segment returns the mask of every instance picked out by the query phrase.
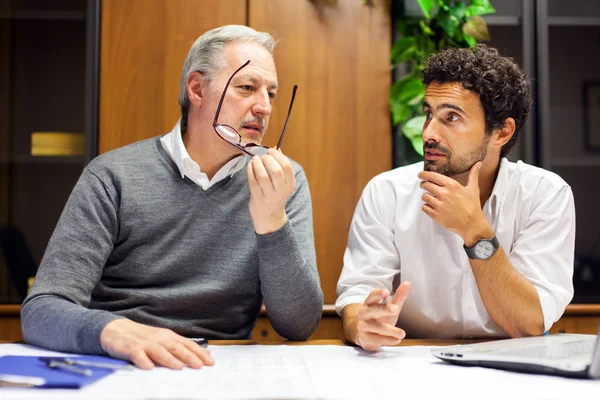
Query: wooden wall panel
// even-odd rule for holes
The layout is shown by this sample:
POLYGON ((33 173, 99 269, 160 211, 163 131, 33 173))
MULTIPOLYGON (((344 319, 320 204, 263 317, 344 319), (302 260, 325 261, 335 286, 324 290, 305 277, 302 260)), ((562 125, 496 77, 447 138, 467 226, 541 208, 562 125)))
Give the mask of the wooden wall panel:
POLYGON ((281 41, 275 51, 275 57, 280 87, 265 143, 274 146, 283 125, 292 86, 298 84, 298 93, 282 149, 289 156, 302 164, 306 171, 312 193, 316 244, 319 270, 326 303, 335 303, 335 288, 341 269, 351 218, 363 188, 372 177, 391 168, 392 150, 391 124, 387 103, 387 96, 391 82, 389 59, 391 44, 391 6, 389 1, 372 1, 370 7, 357 0, 321 1, 249 0, 249 25, 253 28, 270 32, 281 41))
POLYGON ((170 131, 180 115, 178 102, 180 73, 189 48, 199 35, 210 29, 227 24, 246 24, 246 0, 103 0, 101 20, 100 114, 99 131, 99 153, 170 131))

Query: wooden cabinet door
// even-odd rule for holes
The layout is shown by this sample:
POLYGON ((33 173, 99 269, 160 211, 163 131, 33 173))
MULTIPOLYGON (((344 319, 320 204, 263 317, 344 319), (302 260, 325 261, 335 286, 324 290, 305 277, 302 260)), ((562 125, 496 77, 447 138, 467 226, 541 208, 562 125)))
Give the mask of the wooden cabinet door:
POLYGON ((101 27, 99 153, 170 131, 181 114, 178 102, 181 68, 192 43, 205 31, 226 24, 245 24, 247 11, 246 0, 102 0, 101 27))
POLYGON ((391 168, 392 152, 391 124, 387 101, 391 78, 389 59, 391 44, 391 6, 389 1, 372 1, 370 6, 358 0, 340 0, 336 2, 315 0, 249 0, 249 27, 270 32, 280 39, 275 54, 280 90, 275 103, 265 144, 271 146, 275 144, 284 122, 293 84, 299 86, 293 110, 282 149, 289 156, 300 163, 306 171, 312 195, 316 246, 319 270, 326 303, 335 303, 335 289, 340 273, 351 219, 362 190, 372 177, 391 168))

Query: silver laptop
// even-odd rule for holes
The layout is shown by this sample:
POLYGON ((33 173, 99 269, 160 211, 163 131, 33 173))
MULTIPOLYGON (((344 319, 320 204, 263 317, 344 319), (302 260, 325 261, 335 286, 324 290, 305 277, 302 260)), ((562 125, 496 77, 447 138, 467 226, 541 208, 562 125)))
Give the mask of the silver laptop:
POLYGON ((600 379, 600 346, 598 338, 600 334, 600 325, 598 335, 574 334, 551 334, 543 336, 510 339, 440 348, 432 350, 433 355, 452 364, 496 368, 523 372, 547 374, 593 379, 600 379))

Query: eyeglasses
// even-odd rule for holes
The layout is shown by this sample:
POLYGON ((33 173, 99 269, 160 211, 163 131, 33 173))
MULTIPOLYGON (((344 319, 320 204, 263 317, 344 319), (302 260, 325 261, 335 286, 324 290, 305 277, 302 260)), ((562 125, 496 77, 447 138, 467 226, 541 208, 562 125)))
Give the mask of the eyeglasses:
MULTIPOLYGON (((234 72, 227 82, 219 102, 213 122, 213 127, 218 136, 241 151, 251 156, 267 154, 267 147, 253 143, 242 144, 242 137, 238 131, 230 125, 217 123, 218 118, 223 101, 229 85, 234 76, 242 69, 250 63, 250 59, 234 72)), ((288 112, 283 129, 277 144, 276 148, 280 148, 289 120, 297 89, 297 85, 294 84, 292 96, 288 112)))

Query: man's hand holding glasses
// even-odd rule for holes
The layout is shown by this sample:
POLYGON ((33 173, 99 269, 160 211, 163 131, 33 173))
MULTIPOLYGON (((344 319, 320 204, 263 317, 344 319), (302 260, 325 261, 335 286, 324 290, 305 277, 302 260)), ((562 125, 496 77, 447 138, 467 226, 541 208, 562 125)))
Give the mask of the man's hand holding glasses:
POLYGON ((287 215, 285 211, 286 202, 295 187, 296 181, 292 165, 288 158, 278 149, 271 148, 267 150, 267 155, 252 157, 247 169, 249 186, 251 194, 249 205, 249 211, 257 234, 267 234, 279 230, 287 221, 287 215))
POLYGON ((296 182, 292 165, 288 158, 282 153, 280 149, 290 116, 297 88, 294 86, 291 100, 285 123, 276 148, 269 148, 253 143, 244 144, 242 137, 236 129, 229 125, 218 123, 218 119, 225 95, 231 81, 236 74, 251 62, 247 61, 233 73, 227 82, 219 102, 213 122, 213 127, 218 136, 242 152, 253 157, 248 164, 248 181, 251 194, 249 208, 255 231, 259 234, 266 234, 274 232, 283 227, 287 221, 287 215, 285 211, 285 206, 288 198, 294 189, 296 182))

